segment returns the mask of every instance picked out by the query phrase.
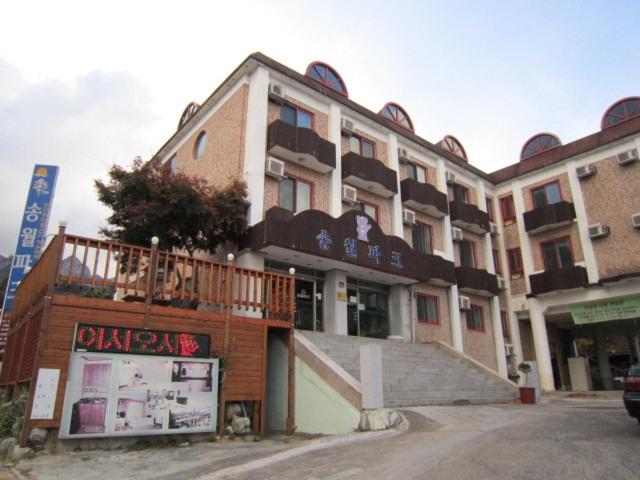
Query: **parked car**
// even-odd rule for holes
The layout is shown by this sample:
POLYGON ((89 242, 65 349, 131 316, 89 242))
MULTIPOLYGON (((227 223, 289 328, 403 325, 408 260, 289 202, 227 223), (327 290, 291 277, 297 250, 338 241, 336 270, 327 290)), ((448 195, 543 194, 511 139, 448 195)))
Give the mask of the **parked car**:
POLYGON ((627 375, 624 380, 623 385, 624 391, 623 398, 625 406, 630 416, 635 417, 640 424, 640 363, 630 368, 627 375))

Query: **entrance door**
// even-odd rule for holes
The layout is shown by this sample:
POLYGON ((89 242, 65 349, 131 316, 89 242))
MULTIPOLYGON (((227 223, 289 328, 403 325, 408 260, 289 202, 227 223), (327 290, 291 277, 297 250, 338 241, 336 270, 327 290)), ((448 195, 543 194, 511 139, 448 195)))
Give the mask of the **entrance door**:
POLYGON ((385 290, 373 288, 360 284, 356 284, 347 289, 348 300, 347 309, 348 331, 348 335, 378 338, 386 338, 389 334, 388 299, 388 295, 385 290))
POLYGON ((314 282, 296 279, 295 284, 296 304, 296 308, 294 325, 296 329, 310 330, 314 330, 314 282))

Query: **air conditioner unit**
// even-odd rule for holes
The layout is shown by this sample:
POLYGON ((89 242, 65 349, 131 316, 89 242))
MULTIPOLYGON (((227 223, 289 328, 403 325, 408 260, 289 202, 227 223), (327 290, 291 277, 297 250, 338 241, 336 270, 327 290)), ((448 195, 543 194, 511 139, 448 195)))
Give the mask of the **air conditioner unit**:
POLYGON ((341 123, 341 132, 347 135, 351 135, 355 133, 354 124, 354 122, 348 119, 344 118, 342 118, 341 123))
POLYGON ((399 162, 405 164, 409 162, 409 157, 407 149, 398 147, 398 156, 399 162))
POLYGON ((607 236, 610 234, 610 230, 608 226, 604 226, 599 223, 597 224, 593 224, 588 227, 588 231, 589 237, 593 239, 607 236))
POLYGON ((504 344, 505 350, 505 355, 506 357, 510 357, 514 355, 514 348, 512 344, 506 343, 504 344))
POLYGON ((277 159, 272 157, 268 157, 267 160, 266 170, 266 174, 272 177, 279 179, 285 178, 285 166, 283 161, 277 159))
POLYGON ((342 201, 348 203, 353 204, 357 203, 357 189, 353 187, 347 185, 343 185, 342 188, 342 201))
POLYGON ((632 224, 634 228, 640 228, 640 213, 637 213, 632 215, 632 224))
POLYGON ((284 100, 284 97, 283 90, 282 86, 278 84, 270 83, 269 86, 268 94, 269 98, 277 102, 284 100))
POLYGON ((597 173, 597 169, 594 165, 590 164, 584 166, 576 168, 576 173, 578 178, 580 179, 589 177, 594 175, 597 173))
POLYGON ((408 225, 412 225, 416 223, 416 216, 415 212, 412 211, 407 209, 403 209, 402 212, 402 220, 404 224, 408 225))
POLYGON ((469 297, 461 296, 459 296, 459 309, 462 310, 470 310, 471 306, 470 300, 469 297))
POLYGON ((490 222, 490 232, 491 236, 497 236, 498 234, 498 225, 494 222, 490 222))
POLYGON ((497 283, 498 289, 502 291, 505 290, 506 290, 507 287, 505 278, 503 276, 497 275, 497 283))
POLYGON ((452 227, 451 231, 452 233, 452 240, 455 242, 459 242, 463 240, 463 233, 462 229, 456 227, 452 227))
POLYGON ((446 173, 445 171, 446 183, 450 185, 451 185, 455 184, 456 180, 456 177, 454 173, 452 172, 447 171, 446 173))
POLYGON ((638 160, 638 152, 635 148, 624 152, 617 155, 617 160, 619 165, 627 165, 634 162, 638 160))

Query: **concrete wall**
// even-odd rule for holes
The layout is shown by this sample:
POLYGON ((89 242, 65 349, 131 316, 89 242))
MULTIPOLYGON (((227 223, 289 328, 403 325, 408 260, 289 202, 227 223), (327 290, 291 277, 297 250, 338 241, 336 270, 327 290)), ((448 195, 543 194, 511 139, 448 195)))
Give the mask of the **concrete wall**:
POLYGON ((335 434, 348 433, 353 431, 357 428, 360 418, 360 412, 297 356, 295 362, 295 395, 296 431, 306 433, 335 434))
POLYGON ((270 333, 268 340, 267 373, 267 389, 266 393, 267 411, 267 431, 273 431, 282 432, 286 430, 287 408, 288 397, 287 393, 288 389, 288 352, 287 345, 283 339, 270 333))

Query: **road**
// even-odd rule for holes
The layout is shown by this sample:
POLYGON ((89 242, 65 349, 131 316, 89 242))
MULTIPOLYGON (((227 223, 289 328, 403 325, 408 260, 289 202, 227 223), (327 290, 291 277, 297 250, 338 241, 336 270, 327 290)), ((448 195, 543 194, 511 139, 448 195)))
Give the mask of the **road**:
POLYGON ((629 479, 640 478, 640 425, 627 415, 620 402, 582 400, 551 403, 535 407, 515 406, 483 407, 435 407, 410 409, 406 414, 411 423, 409 431, 391 438, 336 447, 292 458, 259 470, 226 475, 218 474, 202 477, 208 479, 308 479, 338 480, 351 479, 422 479, 437 480, 492 479, 552 480, 629 479))
MULTIPOLYGON (((624 411, 619 391, 611 398, 587 398, 569 399, 564 396, 546 396, 543 404, 534 406, 513 405, 441 407, 421 407, 404 410, 410 424, 408 430, 312 439, 299 438, 271 439, 259 442, 227 441, 196 444, 179 448, 151 448, 137 451, 117 450, 95 450, 44 455, 20 463, 16 468, 27 478, 41 480, 75 480, 94 478, 97 472, 109 472, 109 478, 137 480, 197 479, 202 480, 346 480, 357 479, 502 480, 590 480, 594 479, 623 480, 640 478, 640 425, 624 411)), ((0 480, 13 477, 8 471, 3 471, 0 480)))

